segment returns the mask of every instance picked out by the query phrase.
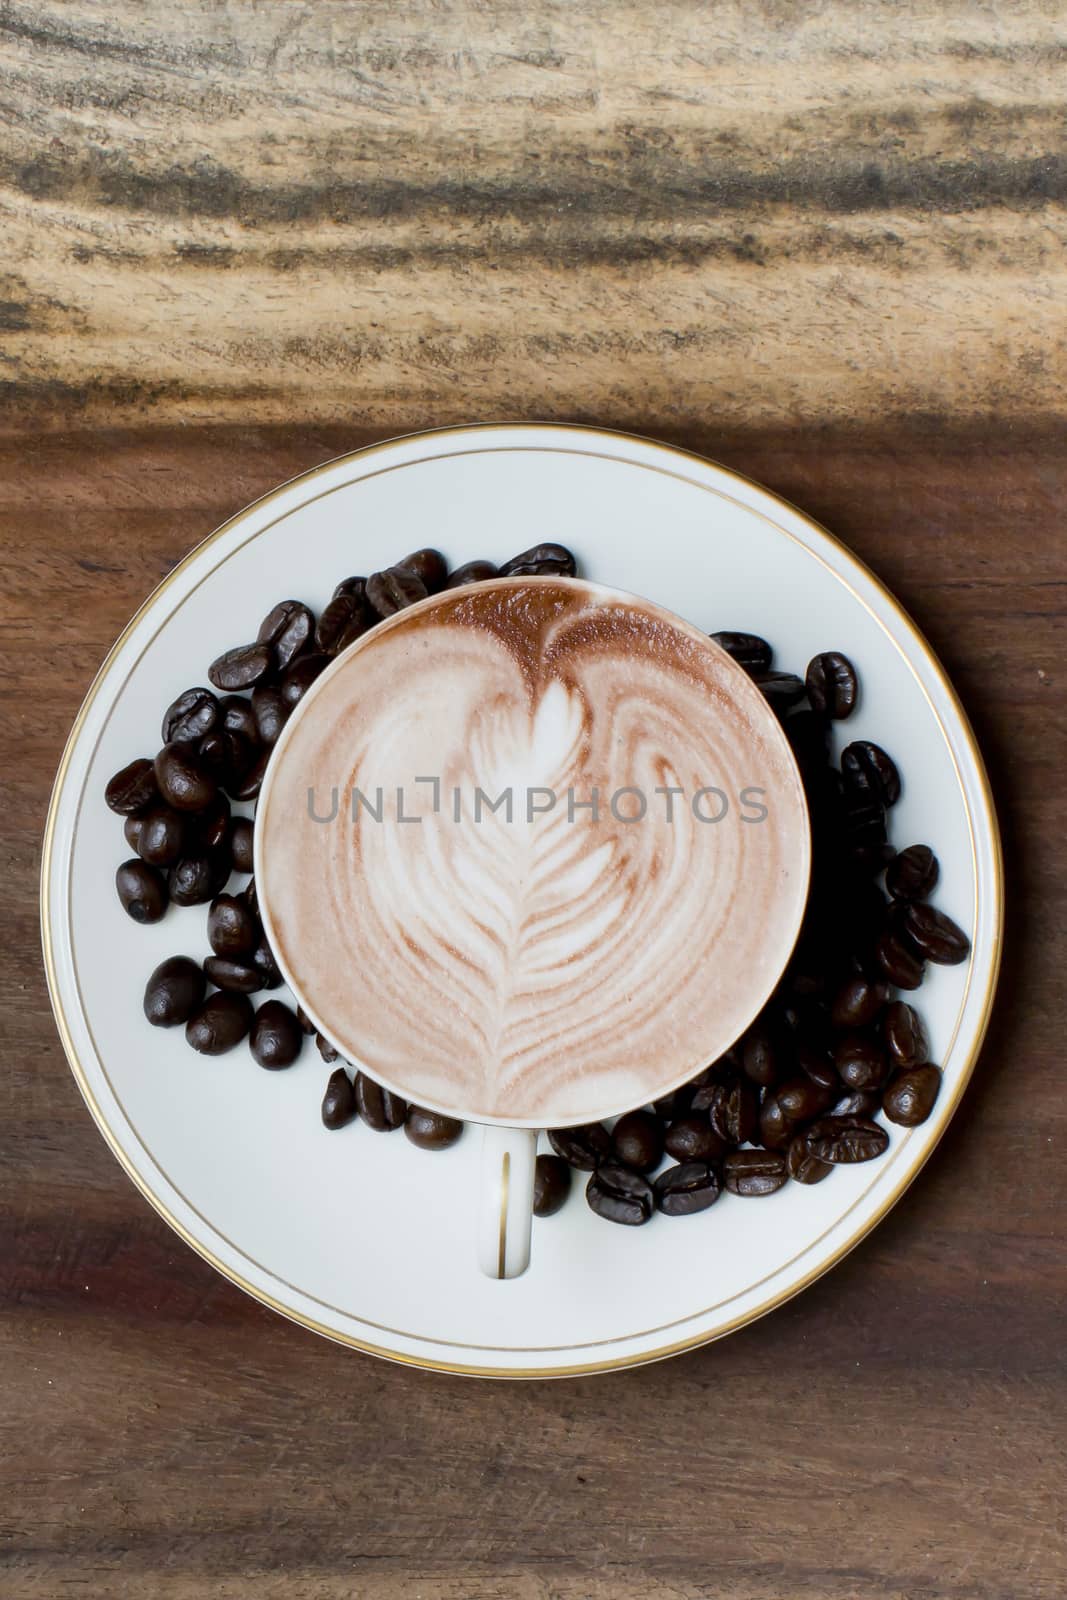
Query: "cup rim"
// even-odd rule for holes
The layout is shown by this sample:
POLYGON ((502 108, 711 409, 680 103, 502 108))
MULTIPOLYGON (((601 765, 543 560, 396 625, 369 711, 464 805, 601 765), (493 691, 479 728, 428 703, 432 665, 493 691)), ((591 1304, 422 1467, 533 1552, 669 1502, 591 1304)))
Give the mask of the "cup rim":
MULTIPOLYGON (((810 885, 812 851, 810 813, 799 765, 774 710, 756 688, 748 674, 713 637, 667 607, 634 592, 576 575, 523 576, 486 578, 469 587, 479 591, 516 589, 543 582, 591 592, 597 599, 631 604, 662 618, 726 660, 738 679, 752 687, 762 705, 764 725, 779 743, 795 778, 801 821, 799 859, 802 865, 803 894, 798 897, 796 923, 782 963, 738 1034, 723 1049, 729 1050, 747 1031, 775 991, 795 949, 807 908, 810 885)), ((546 1121, 544 1117, 524 1118, 478 1114, 420 1096, 416 1099, 398 1082, 359 1061, 329 1028, 296 981, 277 938, 262 870, 264 828, 257 825, 253 831, 253 872, 260 918, 276 963, 301 1010, 344 1062, 411 1104, 469 1124, 535 1131, 574 1124, 546 1121)), ((327 683, 362 650, 462 592, 461 588, 439 590, 379 621, 333 659, 296 704, 272 749, 255 806, 256 820, 267 811, 281 755, 295 727, 327 683)), ((618 1106, 585 1116, 585 1123, 610 1120, 670 1094, 690 1081, 703 1068, 697 1063, 681 1076, 674 1076, 632 1105, 618 1106)))

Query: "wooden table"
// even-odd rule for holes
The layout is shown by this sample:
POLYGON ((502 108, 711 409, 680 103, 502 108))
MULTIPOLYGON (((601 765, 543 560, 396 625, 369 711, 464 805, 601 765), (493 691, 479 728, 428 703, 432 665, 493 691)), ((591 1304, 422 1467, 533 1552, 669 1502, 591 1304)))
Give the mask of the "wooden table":
POLYGON ((1064 342, 1063 12, 1038 3, 578 3, 185 3, 30 3, 0 9, 0 507, 5 543, 0 911, 3 915, 0 1294, 3 1389, 0 1591, 15 1600, 92 1596, 436 1600, 1041 1600, 1063 1594, 1065 969, 1064 342), (428 424, 522 416, 606 422, 686 443, 764 481, 825 521, 892 585, 945 659, 974 720, 993 775, 1007 842, 1010 921, 1001 997, 975 1083, 931 1164, 888 1221, 831 1275, 774 1316, 719 1345, 631 1374, 524 1387, 420 1374, 344 1353, 260 1309, 182 1246, 121 1175, 76 1095, 50 1018, 36 941, 39 842, 50 781, 71 719, 106 646, 155 581, 219 520, 284 477, 368 440, 428 424))

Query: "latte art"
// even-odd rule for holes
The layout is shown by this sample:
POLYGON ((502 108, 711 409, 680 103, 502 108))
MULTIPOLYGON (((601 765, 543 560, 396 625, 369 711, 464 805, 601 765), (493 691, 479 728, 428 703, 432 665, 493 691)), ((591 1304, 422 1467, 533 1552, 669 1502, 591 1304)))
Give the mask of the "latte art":
POLYGON ((505 580, 446 594, 398 616, 365 638, 313 687, 279 744, 258 825, 259 891, 278 956, 309 1008, 348 1057, 420 1103, 500 1120, 560 1125, 627 1108, 690 1076, 738 1037, 774 986, 797 932, 807 887, 808 837, 802 790, 787 744, 745 673, 709 640, 658 609, 575 581, 505 580))

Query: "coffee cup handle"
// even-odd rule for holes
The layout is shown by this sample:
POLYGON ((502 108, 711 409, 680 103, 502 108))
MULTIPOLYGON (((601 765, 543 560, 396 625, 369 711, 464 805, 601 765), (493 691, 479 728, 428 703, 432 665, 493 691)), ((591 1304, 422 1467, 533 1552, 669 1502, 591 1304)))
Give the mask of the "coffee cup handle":
POLYGON ((487 1125, 483 1129, 481 1165, 480 1211, 478 1233, 478 1258, 482 1271, 491 1278, 501 1279, 519 1277, 529 1264, 537 1137, 535 1131, 487 1125))

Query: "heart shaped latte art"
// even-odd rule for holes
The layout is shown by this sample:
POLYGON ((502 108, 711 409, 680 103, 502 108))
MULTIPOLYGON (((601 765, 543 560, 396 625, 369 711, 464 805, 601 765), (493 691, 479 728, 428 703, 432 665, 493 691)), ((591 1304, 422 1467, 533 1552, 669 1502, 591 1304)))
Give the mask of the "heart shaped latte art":
POLYGON ((807 882, 808 838, 802 789, 788 747, 752 683, 712 642, 656 608, 573 581, 510 580, 443 595, 368 636, 316 685, 283 737, 259 819, 259 892, 281 960, 315 1015, 350 1059, 420 1102, 469 1115, 559 1126, 623 1109, 688 1078, 735 1040, 774 986, 799 927, 807 882))

